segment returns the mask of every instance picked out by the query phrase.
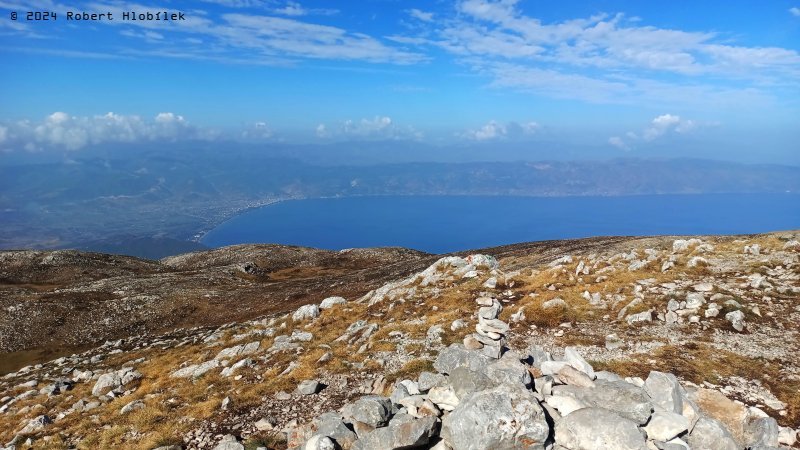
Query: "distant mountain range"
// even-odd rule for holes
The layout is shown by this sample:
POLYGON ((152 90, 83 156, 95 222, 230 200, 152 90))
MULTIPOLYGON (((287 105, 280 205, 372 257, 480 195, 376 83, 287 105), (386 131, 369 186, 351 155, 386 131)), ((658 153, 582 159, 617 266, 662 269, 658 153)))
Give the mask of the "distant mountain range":
POLYGON ((454 163, 434 162, 366 164, 322 165, 239 148, 214 150, 203 146, 161 152, 151 149, 103 155, 99 150, 61 161, 4 161, 0 166, 0 248, 73 248, 126 253, 153 258, 200 248, 184 242, 241 211, 282 199, 376 195, 509 195, 532 196, 607 196, 653 194, 747 193, 800 193, 800 167, 773 165, 755 165, 692 159, 615 159, 599 161, 477 162, 454 163))

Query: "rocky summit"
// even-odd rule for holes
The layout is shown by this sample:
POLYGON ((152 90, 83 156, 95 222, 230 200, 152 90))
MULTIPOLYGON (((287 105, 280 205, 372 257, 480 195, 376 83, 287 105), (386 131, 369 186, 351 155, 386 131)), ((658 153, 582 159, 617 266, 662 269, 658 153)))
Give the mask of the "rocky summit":
POLYGON ((800 413, 800 232, 782 232, 762 235, 628 238, 624 237, 529 243, 448 255, 431 255, 400 249, 326 251, 278 246, 240 246, 182 255, 158 261, 76 252, 0 252, 0 360, 0 449, 145 449, 149 450, 366 449, 587 449, 799 449, 800 413))

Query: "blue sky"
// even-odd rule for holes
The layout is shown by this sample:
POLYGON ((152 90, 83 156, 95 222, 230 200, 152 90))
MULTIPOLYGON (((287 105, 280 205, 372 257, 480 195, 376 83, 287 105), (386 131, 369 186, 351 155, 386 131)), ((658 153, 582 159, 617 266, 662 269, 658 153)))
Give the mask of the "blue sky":
POLYGON ((0 80, 0 148, 3 152, 60 149, 72 151, 103 143, 191 139, 299 142, 396 139, 441 144, 465 142, 496 143, 527 141, 555 146, 585 145, 617 151, 624 156, 636 156, 656 147, 669 156, 671 147, 705 148, 698 156, 752 161, 800 163, 800 1, 710 1, 696 2, 480 0, 418 2, 386 0, 361 0, 357 2, 252 0, 58 2, 47 0, 0 0, 0 56, 4 60, 0 80), (122 11, 165 11, 185 13, 185 22, 122 21, 122 11), (68 21, 66 12, 113 13, 114 21, 68 21), (56 21, 27 22, 25 11, 55 11, 56 21))

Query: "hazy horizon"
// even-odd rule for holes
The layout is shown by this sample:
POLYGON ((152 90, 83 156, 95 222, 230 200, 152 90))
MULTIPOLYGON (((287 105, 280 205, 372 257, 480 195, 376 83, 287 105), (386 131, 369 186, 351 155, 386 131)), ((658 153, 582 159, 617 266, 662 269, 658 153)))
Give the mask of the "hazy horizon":
POLYGON ((120 144, 157 148, 166 153, 184 143, 209 143, 223 151, 229 142, 266 149, 295 145, 328 146, 334 153, 343 147, 396 142, 399 150, 425 148, 444 153, 443 160, 458 162, 459 148, 480 147, 488 160, 599 159, 622 157, 691 157, 754 163, 800 164, 800 10, 795 2, 709 2, 680 6, 624 1, 606 1, 564 5, 553 2, 469 0, 437 3, 368 1, 355 4, 266 0, 206 0, 185 5, 167 1, 138 4, 120 1, 61 3, 48 0, 0 3, 4 20, 0 22, 1 55, 10 69, 1 74, 3 101, 0 107, 0 160, 24 153, 63 154, 66 161, 93 147, 113 150, 120 144), (185 14, 184 21, 122 21, 122 12, 165 11, 185 14), (67 21, 66 12, 111 13, 115 20, 67 21), (26 21, 24 11, 55 11, 56 21, 26 21), (21 13, 16 22, 6 18, 14 11, 21 13))

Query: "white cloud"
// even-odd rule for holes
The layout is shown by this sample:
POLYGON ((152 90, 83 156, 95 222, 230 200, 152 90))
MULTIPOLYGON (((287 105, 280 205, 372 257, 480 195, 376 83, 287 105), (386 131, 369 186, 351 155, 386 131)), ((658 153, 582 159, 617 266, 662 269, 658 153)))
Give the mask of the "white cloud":
MULTIPOLYGON (((185 20, 176 22, 152 21, 102 21, 97 26, 118 27, 121 34, 130 37, 141 38, 157 47, 118 49, 109 47, 97 53, 122 54, 127 56, 196 59, 244 64, 284 65, 304 59, 347 60, 394 64, 412 64, 428 60, 427 56, 421 53, 409 51, 381 37, 374 37, 367 34, 333 26, 317 24, 310 20, 299 20, 301 16, 337 14, 339 10, 322 8, 307 8, 295 1, 288 2, 244 0, 208 0, 206 1, 238 9, 215 12, 160 7, 156 9, 172 13, 185 12, 185 20), (255 7, 288 17, 276 17, 242 9, 255 7), (202 43, 192 45, 187 39, 202 43)), ((91 13, 111 13, 117 18, 127 11, 154 10, 154 5, 145 6, 135 2, 102 0, 87 4, 85 11, 91 13)), ((30 4, 24 6, 21 2, 0 3, 6 7, 20 9, 39 7, 62 14, 73 8, 47 0, 31 0, 30 4)), ((18 34, 23 35, 25 30, 17 30, 18 34)))
POLYGON ((314 24, 285 18, 239 14, 232 13, 223 15, 227 25, 215 32, 220 39, 233 46, 247 48, 255 51, 292 57, 339 60, 361 60, 371 62, 380 62, 400 64, 412 64, 426 59, 423 55, 402 50, 387 46, 374 38, 360 33, 351 33, 341 28, 331 26, 314 24))
POLYGON ((622 150, 628 151, 630 148, 625 142, 623 139, 617 136, 616 136, 608 138, 608 143, 622 150))
POLYGON ((402 126, 397 124, 389 116, 376 116, 369 119, 365 118, 360 120, 346 120, 336 126, 329 126, 325 124, 320 124, 315 128, 316 134, 319 138, 350 139, 360 140, 365 139, 370 140, 374 139, 379 140, 417 140, 422 138, 423 134, 410 126, 402 126))
POLYGON ((275 135, 266 122, 256 122, 245 127, 240 134, 241 138, 246 141, 261 141, 270 139, 275 135))
POLYGON ((471 140, 482 141, 486 141, 500 139, 515 139, 535 134, 539 130, 540 126, 535 122, 528 122, 524 123, 510 122, 503 124, 491 119, 488 123, 476 129, 467 130, 461 136, 471 140))
POLYGON ((625 135, 627 139, 617 136, 613 136, 608 139, 608 143, 613 146, 626 151, 632 149, 635 142, 652 142, 657 140, 672 133, 685 134, 695 130, 698 126, 697 122, 692 120, 684 119, 677 115, 667 114, 658 115, 651 121, 649 126, 645 128, 639 133, 628 131, 625 135))
POLYGON ((63 148, 69 150, 77 150, 90 145, 105 143, 126 143, 144 141, 174 141, 188 139, 214 139, 221 135, 217 131, 190 125, 184 117, 170 112, 160 113, 149 121, 135 115, 124 116, 110 112, 104 115, 86 116, 72 116, 64 112, 54 112, 38 124, 27 120, 1 126, 5 130, 3 139, 15 146, 31 151, 41 150, 45 148, 63 148))
POLYGON ((410 16, 424 22, 431 22, 434 17, 434 13, 430 12, 427 12, 414 8, 407 11, 410 16))
POLYGON ((800 8, 796 7, 793 7, 789 9, 789 12, 793 15, 797 17, 800 17, 800 8))
POLYGON ((232 8, 246 8, 261 7, 265 6, 265 2, 262 0, 200 0, 206 3, 211 3, 232 8))
POLYGON ((339 10, 333 9, 313 8, 309 9, 304 7, 298 3, 293 1, 289 1, 282 7, 273 9, 272 12, 283 15, 290 16, 320 15, 330 15, 337 14, 339 10))
POLYGON ((491 79, 490 86, 515 89, 552 97, 607 103, 656 103, 665 108, 688 103, 710 105, 722 101, 727 105, 756 97, 778 100, 777 88, 795 89, 800 73, 800 53, 791 48, 736 46, 724 35, 709 31, 686 31, 645 25, 641 18, 629 18, 622 14, 604 14, 547 23, 518 9, 519 0, 463 0, 456 4, 457 15, 439 19, 415 36, 390 36, 392 41, 422 47, 437 46, 458 57, 459 61, 491 79))

